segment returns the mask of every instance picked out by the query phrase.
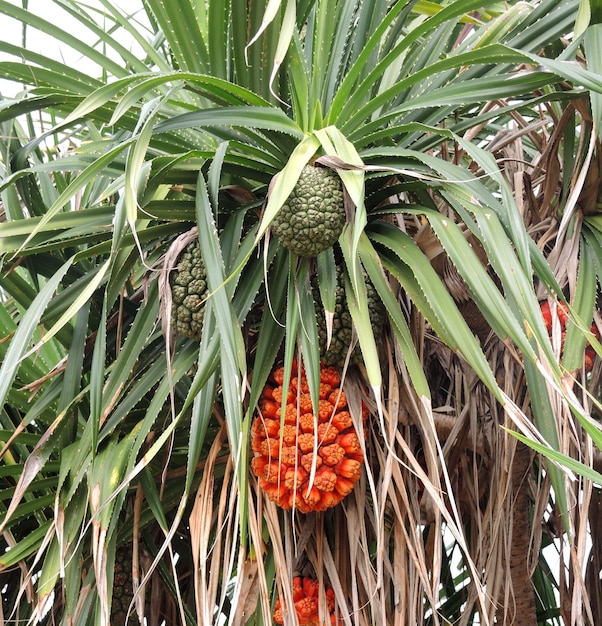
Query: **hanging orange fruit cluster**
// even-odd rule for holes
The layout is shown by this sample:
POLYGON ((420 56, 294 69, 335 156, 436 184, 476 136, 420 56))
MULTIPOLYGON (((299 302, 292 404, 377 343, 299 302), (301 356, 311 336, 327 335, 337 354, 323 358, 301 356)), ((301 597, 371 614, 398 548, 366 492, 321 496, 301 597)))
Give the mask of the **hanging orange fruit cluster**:
MULTIPOLYGON (((295 577, 293 580, 293 599, 300 626, 335 626, 342 624, 342 620, 335 612, 335 599, 333 590, 327 583, 325 586, 325 592, 327 608, 329 613, 329 623, 320 622, 318 608, 319 598, 318 594, 319 590, 319 585, 318 581, 307 577, 295 577)), ((280 599, 277 599, 273 618, 275 623, 282 625, 284 624, 284 617, 280 599)))
MULTIPOLYGON (((285 368, 279 367, 274 371, 260 398, 258 415, 254 418, 251 430, 251 443, 255 456, 252 462, 252 468, 267 496, 284 509, 294 509, 302 513, 325 510, 334 506, 350 493, 360 477, 364 458, 359 438, 354 426, 345 395, 341 388, 341 377, 335 368, 321 365, 318 415, 314 415, 306 377, 302 371, 299 377, 296 365, 293 365, 292 377, 289 383, 283 427, 281 431, 282 386, 285 368)), ((362 406, 363 419, 367 419, 367 409, 362 406)))
MULTIPOLYGON (((561 347, 563 346, 566 334, 566 324, 569 314, 567 307, 560 302, 557 306, 557 314, 561 327, 561 347)), ((551 335, 552 331, 552 316, 550 306, 548 301, 544 301, 540 306, 541 311, 548 331, 551 335)), ((584 367, 585 371, 590 371, 593 366, 593 362, 595 355, 595 349, 589 344, 586 345, 584 356, 584 367)), ((592 333, 596 338, 600 337, 596 324, 592 324, 590 329, 592 333)))

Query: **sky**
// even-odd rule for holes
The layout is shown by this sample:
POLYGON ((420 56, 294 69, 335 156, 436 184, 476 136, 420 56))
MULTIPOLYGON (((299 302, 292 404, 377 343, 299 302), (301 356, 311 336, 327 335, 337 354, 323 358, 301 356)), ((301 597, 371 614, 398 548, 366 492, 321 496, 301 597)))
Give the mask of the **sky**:
MULTIPOLYGON (((82 71, 88 72, 92 75, 96 74, 96 68, 79 53, 67 46, 58 44, 57 39, 29 26, 26 32, 28 49, 64 62, 82 71)), ((34 15, 46 20, 92 45, 96 42, 96 36, 84 29, 79 21, 60 8, 60 3, 53 0, 28 0, 27 5, 28 11, 34 15)), ((22 42, 23 32, 20 23, 5 15, 0 15, 0 37, 3 41, 20 46, 22 42)), ((63 4, 74 4, 86 9, 91 15, 95 15, 97 23, 103 26, 103 17, 96 12, 103 9, 102 0, 82 0, 78 2, 71 0, 63 0, 63 4)), ((119 7, 123 14, 131 14, 140 9, 142 5, 141 0, 112 0, 112 4, 119 7)), ((0 80, 0 93, 5 97, 11 97, 20 90, 20 86, 9 83, 0 80)), ((126 32, 119 39, 121 43, 133 50, 137 48, 129 39, 126 32)), ((15 56, 0 52, 0 60, 14 60, 15 56)), ((8 0, 9 3, 22 8, 23 0, 8 0)), ((143 12, 137 13, 142 18, 143 12)))

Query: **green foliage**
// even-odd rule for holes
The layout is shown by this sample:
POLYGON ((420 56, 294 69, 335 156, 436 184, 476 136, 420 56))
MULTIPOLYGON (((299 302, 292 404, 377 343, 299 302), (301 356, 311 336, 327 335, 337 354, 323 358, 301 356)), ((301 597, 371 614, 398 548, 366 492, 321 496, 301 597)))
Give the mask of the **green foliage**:
MULTIPOLYGON (((0 102, 0 483, 3 541, 0 562, 4 617, 64 624, 108 624, 115 562, 121 545, 133 545, 142 587, 152 578, 161 621, 200 624, 209 606, 217 608, 209 619, 237 622, 268 623, 278 589, 289 594, 292 571, 303 566, 329 578, 340 606, 367 621, 440 623, 479 613, 480 623, 493 623, 495 615, 482 593, 506 587, 497 577, 505 557, 488 559, 476 527, 500 540, 504 529, 490 520, 511 520, 512 485, 507 477, 515 442, 500 426, 522 430, 523 438, 551 461, 536 479, 534 516, 555 505, 568 540, 583 539, 572 507, 591 483, 568 484, 574 470, 595 483, 592 440, 599 447, 600 365, 583 369, 586 344, 602 355, 591 329, 602 273, 600 206, 600 25, 578 0, 546 0, 536 3, 328 1, 145 0, 132 16, 111 0, 94 9, 74 0, 52 0, 58 15, 75 20, 78 32, 6 0, 0 0, 0 16, 24 34, 21 45, 0 40, 0 77, 19 86, 0 102), (250 424, 272 366, 302 357, 314 406, 318 406, 320 344, 337 330, 331 315, 344 303, 359 342, 345 382, 350 406, 370 405, 372 419, 366 426, 367 474, 342 512, 309 520, 286 517, 265 505, 248 473, 250 424), (572 322, 564 337, 547 331, 539 307, 544 298, 569 302, 572 322), (39 32, 49 35, 94 68, 86 72, 33 47, 39 32), (288 243, 334 213, 324 245, 288 243), (446 438, 436 428, 448 412, 458 419, 446 438), (497 503, 483 496, 483 489, 501 484, 504 490, 497 503), (373 324, 373 298, 386 313, 386 324, 373 324), (401 592, 395 571, 401 562, 408 572, 401 592), (454 540, 448 547, 441 539, 443 522, 454 540), (308 209, 303 185, 318 199, 308 209), (460 549, 462 573, 450 572, 460 549), (21 581, 4 581, 20 567, 21 581)), ((553 598, 549 573, 540 565, 535 578, 542 597, 553 598)), ((575 599, 577 621, 589 610, 575 599)))

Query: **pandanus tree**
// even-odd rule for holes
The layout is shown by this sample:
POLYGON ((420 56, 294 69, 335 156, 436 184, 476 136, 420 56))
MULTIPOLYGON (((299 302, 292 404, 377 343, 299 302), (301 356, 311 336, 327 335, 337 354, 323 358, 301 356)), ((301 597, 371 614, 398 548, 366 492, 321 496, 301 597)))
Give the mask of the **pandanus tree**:
POLYGON ((21 45, 1 41, 0 77, 19 85, 2 99, 0 252, 1 530, 0 576, 4 622, 79 624, 444 624, 597 624, 602 616, 600 590, 600 354, 597 302, 602 270, 600 206, 601 28, 596 6, 573 0, 510 3, 334 0, 241 1, 145 0, 133 15, 109 0, 94 7, 69 0, 53 0, 58 18, 48 21, 24 4, 0 0, 1 18, 23 33, 21 45), (85 58, 96 70, 81 70, 27 45, 44 32, 85 58), (58 15, 69 15, 81 32, 63 29, 58 15))

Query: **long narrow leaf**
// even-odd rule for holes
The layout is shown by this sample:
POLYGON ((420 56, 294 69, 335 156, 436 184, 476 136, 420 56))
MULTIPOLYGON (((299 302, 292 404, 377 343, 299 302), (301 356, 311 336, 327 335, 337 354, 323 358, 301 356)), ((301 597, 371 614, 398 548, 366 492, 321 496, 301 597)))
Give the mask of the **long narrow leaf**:
POLYGON ((27 350, 35 331, 39 325, 39 321, 59 284, 72 265, 74 259, 69 259, 45 284, 26 311, 21 320, 0 367, 0 404, 4 404, 9 390, 17 374, 19 365, 27 350))
MULTIPOLYGON (((400 273, 394 265, 388 265, 403 285, 404 275, 408 269, 414 276, 417 286, 430 309, 423 312, 444 341, 455 351, 457 351, 468 361, 475 371, 500 402, 505 403, 494 376, 474 336, 459 312, 449 293, 433 269, 413 241, 400 231, 391 227, 384 226, 371 233, 371 239, 384 245, 394 253, 407 269, 400 273)), ((411 283, 403 286, 411 287, 411 283)))

